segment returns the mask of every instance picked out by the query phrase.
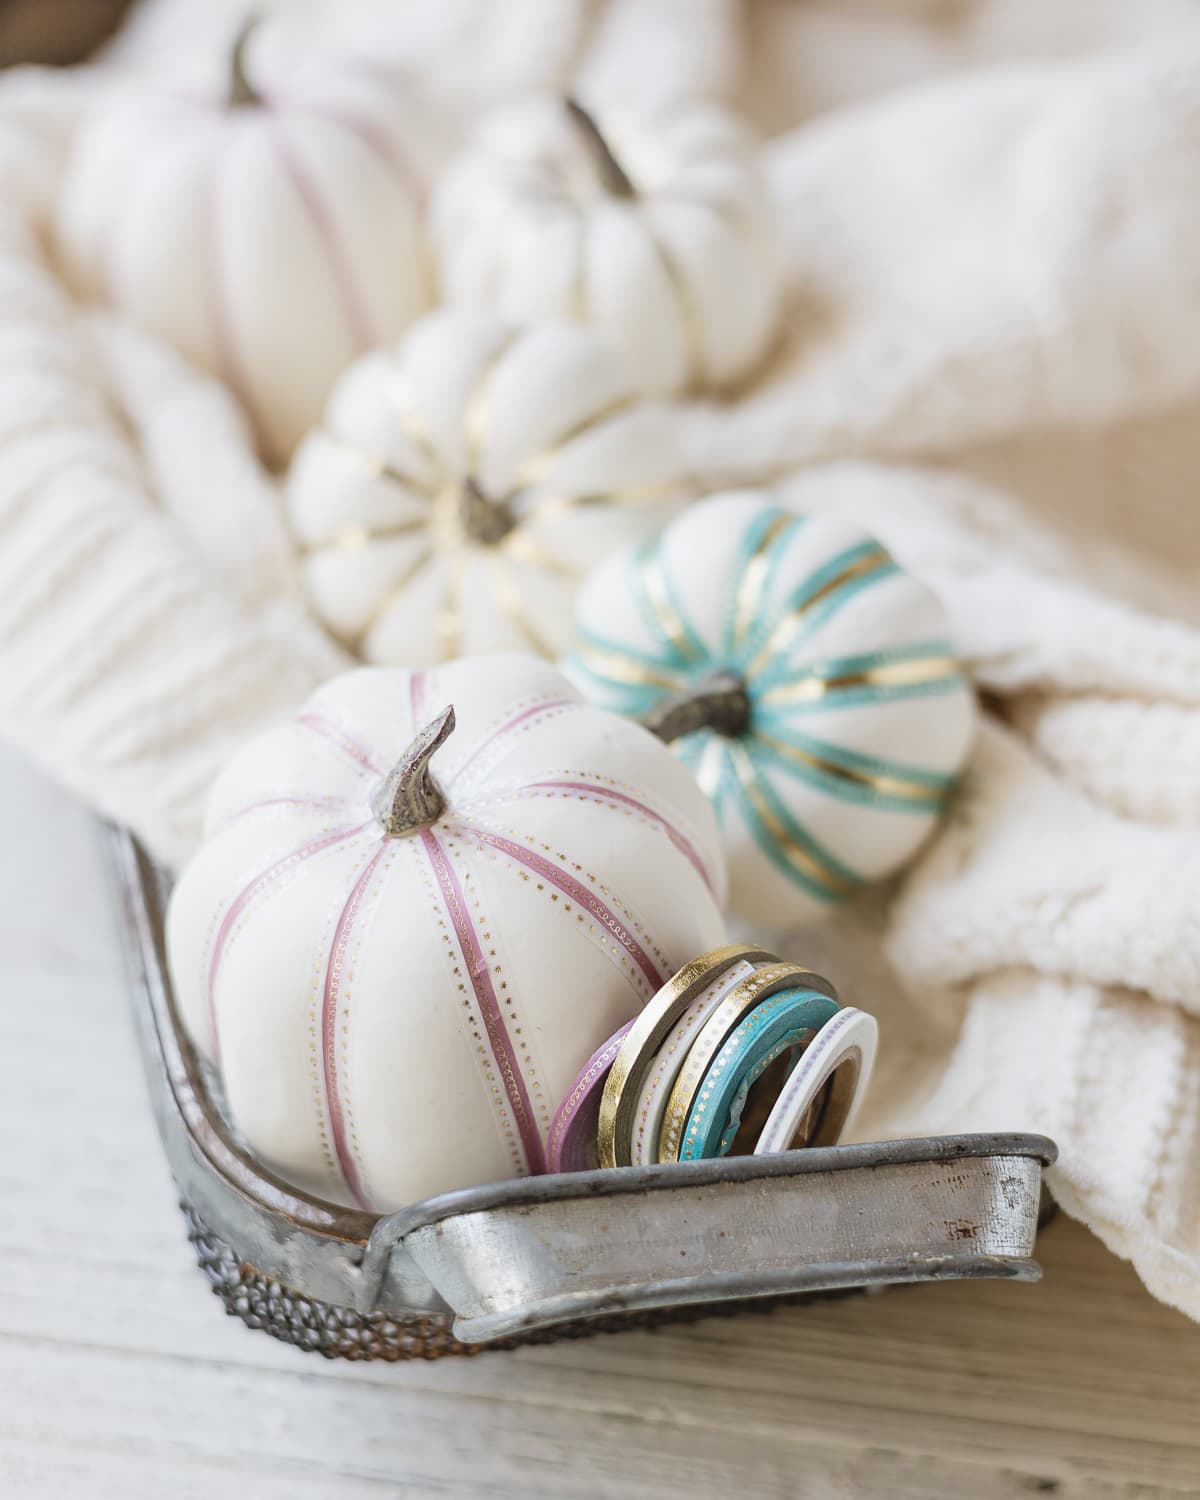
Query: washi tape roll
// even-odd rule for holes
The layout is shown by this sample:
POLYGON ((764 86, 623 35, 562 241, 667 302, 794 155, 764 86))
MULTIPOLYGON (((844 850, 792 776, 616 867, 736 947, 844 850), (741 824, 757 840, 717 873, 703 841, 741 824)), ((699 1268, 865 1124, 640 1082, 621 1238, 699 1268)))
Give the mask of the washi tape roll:
POLYGON ((796 964, 775 962, 756 969, 752 975, 738 983, 718 1006, 703 1026, 687 1054, 668 1098, 658 1141, 658 1162, 677 1161, 686 1125, 707 1071, 730 1035, 758 1004, 783 990, 803 988, 824 996, 837 1008, 836 993, 829 981, 796 964))
POLYGON ((658 1051, 640 1089, 631 1135, 629 1163, 636 1166, 651 1165, 657 1162, 658 1141, 668 1097, 691 1044, 710 1015, 735 985, 754 972, 754 965, 743 960, 719 976, 691 1003, 658 1051))
POLYGON ((838 1005, 825 994, 806 988, 785 989, 762 1001, 732 1030, 706 1071, 687 1118, 678 1153, 679 1161, 702 1159, 728 1154, 740 1125, 744 1106, 751 1088, 776 1061, 802 1051, 837 1014, 838 1005))
POLYGON ((876 1051, 878 1027, 874 1017, 851 1006, 841 1010, 816 1036, 791 1072, 770 1113, 754 1149, 754 1154, 769 1154, 812 1145, 833 1145, 850 1128, 869 1083, 876 1051), (828 1084, 826 1100, 813 1127, 804 1125, 810 1109, 828 1084))
POLYGON ((605 1041, 587 1060, 552 1119, 546 1146, 547 1170, 552 1173, 584 1170, 597 1165, 595 1148, 596 1130, 602 1091, 613 1062, 623 1040, 634 1023, 632 1019, 605 1041))
POLYGON ((742 960, 752 963, 774 960, 774 955, 753 945, 733 944, 707 951, 682 967, 647 1003, 622 1041, 611 1067, 601 1098, 597 1128, 597 1147, 600 1166, 607 1167, 628 1164, 630 1135, 641 1086, 664 1039, 697 996, 718 976, 742 960))

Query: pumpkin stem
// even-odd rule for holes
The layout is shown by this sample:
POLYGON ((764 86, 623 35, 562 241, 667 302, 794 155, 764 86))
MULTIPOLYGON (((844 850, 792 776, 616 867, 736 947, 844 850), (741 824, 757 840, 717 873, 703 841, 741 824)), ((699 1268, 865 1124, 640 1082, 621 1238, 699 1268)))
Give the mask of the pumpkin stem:
POLYGON ((372 800, 372 810, 387 837, 400 837, 434 823, 446 809, 446 799, 430 772, 429 762, 455 729, 456 720, 453 706, 448 706, 416 736, 399 762, 377 790, 372 800))
POLYGON ((751 704, 744 682, 733 673, 717 672, 679 693, 660 700, 642 719, 642 723, 667 744, 704 728, 733 739, 744 733, 750 722, 751 704))
POLYGON ((261 16, 251 15, 244 22, 236 37, 230 58, 230 70, 227 103, 232 108, 249 107, 261 105, 261 97, 250 82, 246 72, 246 53, 249 40, 261 22, 261 16))
POLYGON ((517 522, 510 506, 504 501, 491 501, 473 478, 469 477, 462 483, 459 502, 459 518, 463 530, 470 539, 481 546, 494 546, 503 540, 516 526, 517 522))
POLYGON ((633 200, 637 195, 636 188, 605 138, 593 116, 575 98, 568 96, 565 100, 566 111, 579 131, 602 186, 615 197, 633 200))

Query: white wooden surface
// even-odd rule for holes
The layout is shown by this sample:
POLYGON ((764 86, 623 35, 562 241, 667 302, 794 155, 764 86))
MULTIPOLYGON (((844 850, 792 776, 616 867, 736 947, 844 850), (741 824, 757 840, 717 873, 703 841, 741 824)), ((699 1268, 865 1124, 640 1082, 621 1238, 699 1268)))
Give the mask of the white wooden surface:
POLYGON ((691 1497, 1024 1497, 1041 1492, 1082 1500, 1200 1493, 1200 1329, 1151 1301, 1130 1273, 1076 1226, 1060 1220, 1042 1239, 1047 1279, 1037 1288, 985 1283, 908 1290, 659 1332, 413 1367, 340 1367, 297 1353, 226 1319, 192 1263, 141 1089, 101 846, 91 821, 15 760, 0 755, 0 1058, 0 1497, 45 1500, 376 1500, 386 1496, 691 1497))

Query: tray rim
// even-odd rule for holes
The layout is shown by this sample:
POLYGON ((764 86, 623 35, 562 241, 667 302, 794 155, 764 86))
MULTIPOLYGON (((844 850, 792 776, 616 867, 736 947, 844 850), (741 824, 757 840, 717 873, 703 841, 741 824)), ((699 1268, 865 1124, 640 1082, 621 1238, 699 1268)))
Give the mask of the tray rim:
POLYGON ((296 1228, 351 1247, 365 1248, 378 1221, 385 1217, 331 1203, 288 1184, 239 1145, 209 1099, 198 1058, 182 1026, 170 981, 165 948, 165 910, 158 871, 148 854, 129 830, 111 823, 106 825, 110 846, 121 877, 121 904, 126 930, 141 973, 134 976, 149 1003, 150 1018, 165 1083, 191 1150, 218 1176, 222 1184, 267 1213, 280 1215, 296 1228))
POLYGON ((1034 1133, 1007 1132, 1003 1133, 967 1133, 810 1148, 761 1156, 745 1156, 517 1178, 439 1194, 379 1218, 372 1239, 386 1231, 394 1240, 452 1217, 507 1208, 535 1208, 540 1204, 596 1196, 611 1197, 645 1192, 679 1189, 872 1168, 980 1158, 1029 1157, 1048 1167, 1057 1159, 1057 1146, 1051 1139, 1034 1133))

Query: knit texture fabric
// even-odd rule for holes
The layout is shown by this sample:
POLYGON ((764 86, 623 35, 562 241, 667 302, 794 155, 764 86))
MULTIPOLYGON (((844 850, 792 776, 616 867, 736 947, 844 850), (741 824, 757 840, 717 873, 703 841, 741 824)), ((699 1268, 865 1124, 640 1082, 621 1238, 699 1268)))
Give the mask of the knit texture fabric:
MULTIPOLYGON (((776 935, 783 950, 833 974, 844 997, 880 1015, 883 1053, 861 1137, 972 1129, 1045 1130, 1062 1148, 1050 1181, 1060 1202, 1131 1260, 1154 1293, 1200 1318, 1200 555, 1194 517, 1200 435, 1200 21, 1189 3, 1100 0, 838 0, 837 4, 720 0, 455 0, 398 14, 377 0, 289 5, 288 22, 370 44, 376 63, 421 76, 461 127, 478 108, 536 86, 655 100, 692 91, 729 97, 774 137, 764 149, 791 283, 787 341, 770 371, 736 399, 682 411, 683 440, 699 484, 769 483, 798 507, 852 515, 940 594, 988 709, 975 756, 943 826, 903 878, 850 904, 823 930, 776 935)), ((231 395, 117 316, 72 303, 47 252, 47 224, 71 137, 112 89, 186 51, 217 60, 242 5, 148 0, 101 64, 65 76, 12 73, 0 91, 0 729, 104 813, 130 824, 160 858, 178 863, 198 841, 206 789, 232 748, 346 663, 305 613, 274 477, 262 471, 231 395)))

